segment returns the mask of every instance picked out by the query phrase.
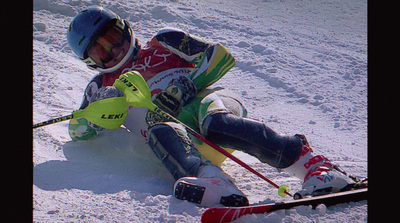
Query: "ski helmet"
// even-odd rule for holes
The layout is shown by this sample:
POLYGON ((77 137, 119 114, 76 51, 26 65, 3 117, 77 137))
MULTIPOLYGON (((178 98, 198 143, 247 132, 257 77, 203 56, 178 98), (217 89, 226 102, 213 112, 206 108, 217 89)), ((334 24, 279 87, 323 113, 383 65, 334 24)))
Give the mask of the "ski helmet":
POLYGON ((127 20, 122 20, 118 15, 110 10, 103 8, 104 7, 92 6, 78 13, 78 15, 74 18, 70 24, 67 35, 68 44, 76 55, 87 64, 89 68, 97 70, 101 72, 112 72, 120 68, 133 54, 136 55, 140 48, 140 46, 127 20), (87 51, 91 45, 102 33, 106 29, 114 25, 121 29, 126 37, 129 38, 130 44, 129 50, 119 63, 112 67, 105 68, 103 64, 98 64, 88 56, 87 51))

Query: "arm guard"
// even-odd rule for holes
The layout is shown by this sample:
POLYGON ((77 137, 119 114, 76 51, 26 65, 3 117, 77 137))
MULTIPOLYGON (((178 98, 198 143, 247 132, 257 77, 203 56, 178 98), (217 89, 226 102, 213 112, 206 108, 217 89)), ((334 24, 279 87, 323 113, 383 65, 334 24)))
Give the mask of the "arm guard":
POLYGON ((210 47, 206 50, 202 56, 201 60, 196 66, 194 70, 190 75, 190 79, 191 78, 198 89, 203 89, 213 84, 225 75, 230 69, 234 67, 236 63, 234 57, 230 53, 222 44, 218 43, 210 47))

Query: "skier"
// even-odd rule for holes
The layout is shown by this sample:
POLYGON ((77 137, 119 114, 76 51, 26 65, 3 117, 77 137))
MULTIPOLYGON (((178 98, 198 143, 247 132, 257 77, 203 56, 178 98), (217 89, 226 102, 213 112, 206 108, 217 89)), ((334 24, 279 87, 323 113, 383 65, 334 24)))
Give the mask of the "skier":
MULTIPOLYGON (((206 41, 175 28, 163 28, 144 46, 140 45, 131 28, 129 23, 110 10, 100 7, 90 7, 78 13, 69 26, 67 37, 69 45, 75 54, 90 68, 100 72, 87 85, 80 109, 84 109, 92 102, 107 98, 124 96, 123 92, 112 86, 115 80, 122 74, 129 71, 137 71, 144 77, 152 93, 153 102, 161 108, 199 132, 208 139, 230 151, 239 150, 256 157, 262 162, 286 171, 304 181, 301 193, 308 194, 322 190, 337 191, 355 182, 337 169, 328 159, 321 155, 315 155, 304 135, 297 134, 292 136, 279 134, 261 122, 247 118, 247 111, 239 98, 224 89, 209 87, 226 74, 235 64, 235 60, 230 52, 221 44, 206 41)), ((124 126, 132 133, 142 135, 151 149, 176 180, 173 192, 174 197, 208 207, 221 204, 225 206, 248 206, 248 199, 224 173, 218 165, 224 160, 218 153, 191 138, 182 125, 165 120, 155 113, 144 108, 129 107, 124 126)), ((101 133, 103 128, 82 118, 70 120, 69 133, 73 140, 87 140, 101 133)))

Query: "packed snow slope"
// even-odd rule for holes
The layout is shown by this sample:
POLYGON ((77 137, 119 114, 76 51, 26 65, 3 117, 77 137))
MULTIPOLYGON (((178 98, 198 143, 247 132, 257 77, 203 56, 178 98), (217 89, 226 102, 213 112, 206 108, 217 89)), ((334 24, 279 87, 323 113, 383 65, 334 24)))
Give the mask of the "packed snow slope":
MULTIPOLYGON (((34 0, 33 23, 33 123, 69 114, 79 107, 85 86, 96 72, 89 70, 73 53, 66 42, 66 32, 70 22, 77 12, 88 6, 97 5, 109 8, 128 20, 140 42, 144 44, 162 27, 177 27, 208 40, 223 43, 237 60, 237 65, 215 85, 229 89, 242 97, 249 111, 249 117, 262 121, 275 130, 283 134, 305 134, 315 152, 326 156, 349 172, 362 178, 367 175, 367 0, 332 0, 328 1, 310 0, 299 1, 257 0, 149 0, 145 1, 125 0, 34 0)), ((198 222, 204 209, 189 203, 172 198, 173 179, 145 145, 139 143, 136 137, 123 129, 105 131, 102 136, 90 141, 74 142, 69 138, 67 129, 68 121, 33 130, 33 212, 34 222, 198 222)), ((246 216, 236 222, 367 222, 367 201, 327 207, 320 205, 315 211, 305 206, 269 214, 246 216)), ((284 201, 292 198, 280 198, 274 188, 228 159, 221 167, 232 177, 238 186, 249 198, 250 203, 263 203, 284 201)), ((233 153, 248 162, 251 166, 279 184, 288 184, 293 192, 301 188, 301 181, 275 169, 241 152, 233 153)))

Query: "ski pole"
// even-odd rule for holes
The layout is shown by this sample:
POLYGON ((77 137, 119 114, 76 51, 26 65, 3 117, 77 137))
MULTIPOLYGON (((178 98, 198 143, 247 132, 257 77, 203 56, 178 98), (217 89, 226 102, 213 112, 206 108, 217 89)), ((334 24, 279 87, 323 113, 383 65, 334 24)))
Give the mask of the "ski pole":
POLYGON ((53 119, 39 123, 33 125, 33 129, 44 126, 71 119, 83 117, 89 121, 98 125, 104 128, 112 129, 116 129, 120 127, 123 123, 125 121, 128 108, 126 102, 125 97, 114 97, 92 102, 84 109, 77 110, 72 112, 72 114, 53 119))
POLYGON ((68 115, 60 117, 53 119, 52 119, 39 123, 33 125, 33 129, 44 126, 52 124, 63 121, 75 118, 73 114, 69 114, 71 115, 68 115))
POLYGON ((135 71, 131 71, 121 75, 114 83, 113 85, 123 91, 128 105, 135 107, 145 107, 153 111, 182 125, 194 136, 200 140, 207 144, 219 152, 228 157, 251 172, 258 176, 272 185, 278 189, 278 194, 283 197, 287 195, 294 196, 288 192, 287 185, 280 186, 275 183, 267 178, 236 157, 231 154, 227 152, 219 146, 213 143, 202 136, 194 130, 174 117, 163 111, 156 105, 152 102, 150 89, 141 74, 135 71))
POLYGON ((190 133, 198 139, 207 144, 216 150, 229 158, 235 162, 243 167, 256 175, 269 183, 275 187, 279 189, 279 195, 281 196, 282 192, 286 194, 286 195, 293 196, 293 195, 289 193, 286 189, 287 185, 284 185, 280 186, 275 183, 260 173, 258 172, 247 164, 225 150, 219 146, 208 140, 204 137, 188 126, 174 117, 167 113, 163 111, 157 107, 152 111, 154 111, 161 115, 166 116, 176 122, 184 126, 188 131, 190 133))

